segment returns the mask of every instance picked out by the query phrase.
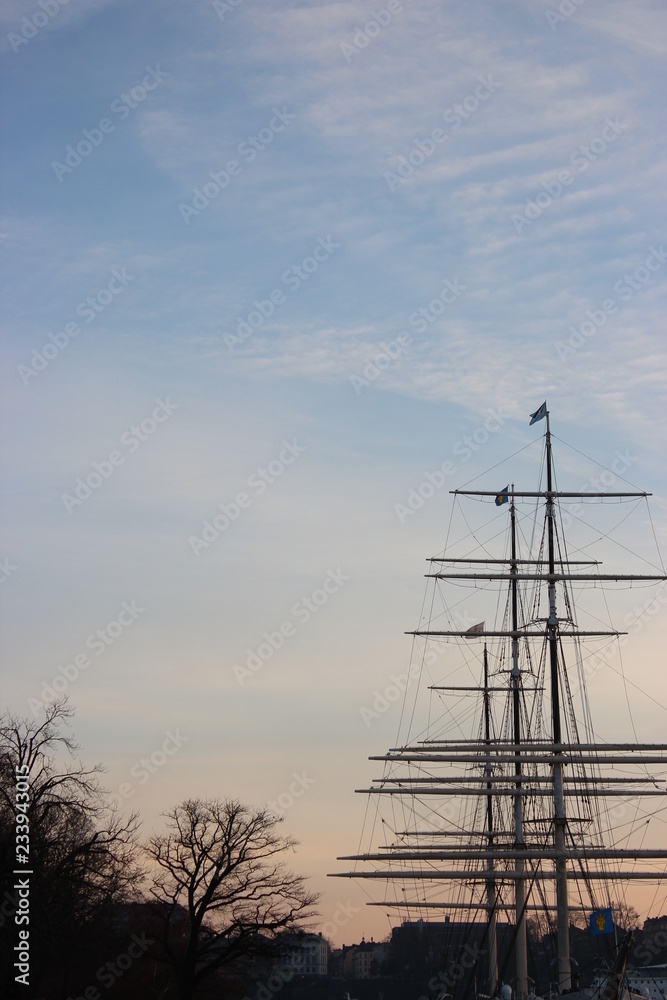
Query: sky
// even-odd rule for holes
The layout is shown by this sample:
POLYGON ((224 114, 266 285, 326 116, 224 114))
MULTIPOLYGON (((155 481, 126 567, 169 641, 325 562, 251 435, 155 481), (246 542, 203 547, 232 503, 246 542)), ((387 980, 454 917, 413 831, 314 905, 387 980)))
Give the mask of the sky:
MULTIPOLYGON (((653 493, 651 522, 641 513, 625 542, 650 560, 646 534, 664 544, 666 519, 664 298, 667 270, 664 188, 664 70, 667 12, 658 0, 477 1, 405 0, 350 2, 124 0, 7 0, 0 15, 3 69, 0 243, 3 297, 2 706, 31 718, 56 684, 76 708, 73 730, 86 761, 106 764, 105 784, 121 808, 140 810, 145 835, 161 828, 161 814, 186 797, 234 797, 284 814, 284 830, 302 842, 292 862, 322 894, 320 925, 336 944, 389 932, 387 916, 364 906, 367 886, 326 878, 360 842, 366 798, 353 792, 379 775, 367 758, 395 744, 401 699, 370 716, 374 704, 410 667, 411 637, 421 612, 427 559, 442 549, 453 501, 448 492, 473 480, 487 490, 535 479, 544 424, 528 427, 528 416, 547 398, 561 482, 578 489, 623 459, 625 480, 653 493)), ((635 719, 658 740, 664 731, 666 691, 658 663, 664 604, 623 652, 632 670, 635 719)), ((591 696, 618 732, 625 695, 610 669, 591 678, 591 696)), ((625 593, 620 615, 637 607, 637 596, 625 593)))

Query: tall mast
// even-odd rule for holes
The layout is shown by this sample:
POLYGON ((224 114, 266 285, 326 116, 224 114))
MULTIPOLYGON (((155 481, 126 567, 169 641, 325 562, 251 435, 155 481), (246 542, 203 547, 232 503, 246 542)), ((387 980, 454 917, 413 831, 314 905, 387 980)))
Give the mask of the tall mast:
MULTIPOLYGON (((553 776, 554 806, 554 840, 556 883, 558 979, 560 993, 571 989, 571 977, 569 935, 569 914, 566 855, 565 849, 566 827, 565 804, 563 789, 563 771, 562 754, 554 753, 553 776)), ((549 613, 547 625, 547 636, 549 649, 552 714, 552 735, 554 745, 561 745, 561 731, 558 656, 558 623, 556 608, 554 532, 555 512, 552 472, 552 455, 549 413, 547 409, 546 452, 547 480, 546 511, 547 523, 549 576, 548 589, 549 613)))
POLYGON ((515 785, 517 793, 514 798, 514 819, 516 855, 515 864, 517 875, 515 886, 515 932, 516 992, 518 996, 523 996, 528 992, 527 971, 527 950, 525 908, 526 904, 525 863, 522 855, 525 850, 523 826, 523 811, 521 745, 521 722, 520 709, 521 681, 519 663, 517 576, 516 531, 516 512, 513 493, 514 486, 512 483, 512 498, 510 508, 511 532, 511 560, 510 564, 511 588, 512 639, 511 643, 512 657, 511 687, 512 691, 513 723, 513 736, 515 759, 515 785))
MULTIPOLYGON (((599 814, 609 800, 640 800, 637 809, 648 810, 667 793, 667 743, 580 743, 562 647, 573 640, 611 638, 624 634, 612 629, 586 629, 563 607, 558 621, 556 586, 665 582, 666 573, 632 574, 601 571, 595 559, 569 559, 558 538, 556 518, 562 502, 639 500, 651 495, 643 492, 560 491, 556 485, 547 402, 532 415, 531 424, 546 417, 546 482, 537 490, 454 490, 453 494, 499 505, 509 502, 511 550, 495 556, 491 544, 471 533, 479 548, 430 558, 428 578, 455 586, 506 592, 502 623, 447 628, 441 610, 432 611, 423 626, 407 634, 433 641, 500 639, 500 671, 509 673, 509 685, 490 683, 488 653, 484 645, 482 732, 463 736, 464 715, 450 709, 430 722, 425 734, 369 759, 384 763, 384 773, 358 792, 395 799, 397 811, 410 809, 410 821, 379 849, 344 857, 366 867, 337 873, 338 877, 378 880, 401 888, 401 893, 371 904, 388 909, 484 911, 488 925, 486 956, 490 994, 498 984, 497 913, 507 914, 516 927, 513 942, 518 998, 528 990, 526 913, 556 911, 559 992, 570 989, 569 910, 589 912, 608 881, 665 884, 667 847, 610 841, 599 814), (543 502, 545 517, 538 540, 519 558, 518 502, 543 502), (529 656, 531 641, 540 642, 540 668, 530 684, 519 654, 529 656), (502 726, 495 732, 492 697, 502 695, 502 726), (531 609, 522 610, 520 586, 535 588, 531 609), (569 907, 568 880, 587 898, 569 907), (547 616, 535 618, 546 588, 547 616), (460 823, 451 818, 455 801, 461 805, 460 823), (434 889, 430 899, 419 887, 424 882, 434 889), (483 820, 466 824, 466 814, 483 820)), ((480 691, 480 684, 429 684, 429 690, 459 699, 480 691)))
POLYGON ((497 948, 496 912, 496 881, 492 876, 495 866, 493 855, 494 841, 493 794, 491 753, 490 711, 488 673, 488 657, 486 643, 484 649, 484 726, 486 750, 485 769, 487 793, 487 826, 488 834, 487 841, 490 856, 487 861, 487 868, 490 874, 486 882, 487 909, 488 921, 487 927, 488 945, 488 996, 494 996, 497 987, 498 977, 497 948))

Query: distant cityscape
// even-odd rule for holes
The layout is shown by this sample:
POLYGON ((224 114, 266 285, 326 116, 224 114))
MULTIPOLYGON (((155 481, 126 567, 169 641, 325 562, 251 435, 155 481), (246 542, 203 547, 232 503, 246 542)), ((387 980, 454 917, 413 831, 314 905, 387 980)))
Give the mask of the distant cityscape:
MULTIPOLYGON (((459 1000, 485 993, 486 927, 482 922, 445 921, 406 921, 395 927, 386 941, 364 940, 334 948, 321 933, 286 932, 273 939, 258 937, 254 957, 241 969, 222 969, 196 993, 203 1000, 407 1000, 459 1000)), ((108 917, 105 938, 82 939, 75 972, 71 974, 72 989, 65 1000, 99 1000, 100 996, 133 1000, 172 995, 171 977, 160 954, 170 943, 160 941, 160 918, 152 904, 140 903, 120 906, 108 917), (132 962, 124 964, 122 951, 114 963, 103 961, 112 941, 136 943, 132 962)), ((664 999, 667 971, 667 914, 636 927, 628 972, 637 982, 647 1000, 664 999)), ((597 974, 604 970, 625 930, 619 926, 610 934, 591 939, 587 926, 570 925, 573 974, 582 987, 591 985, 597 974)), ((529 933, 531 982, 539 997, 556 995, 554 934, 531 924, 529 933)), ((498 924, 498 955, 500 981, 513 986, 512 925, 498 924)), ((184 910, 173 927, 175 940, 181 940, 188 921, 184 910)), ((211 945, 222 955, 227 945, 211 936, 211 945)))

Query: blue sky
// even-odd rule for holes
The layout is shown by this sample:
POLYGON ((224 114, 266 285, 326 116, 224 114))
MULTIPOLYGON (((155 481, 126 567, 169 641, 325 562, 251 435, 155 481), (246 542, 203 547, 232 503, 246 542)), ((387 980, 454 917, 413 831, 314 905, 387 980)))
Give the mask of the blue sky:
MULTIPOLYGON (((654 524, 662 540, 665 526, 664 294, 667 265, 664 199, 664 3, 586 1, 576 6, 542 2, 454 4, 422 0, 380 3, 144 2, 45 0, 45 6, 9 1, 0 15, 4 68, 1 245, 4 293, 3 458, 6 484, 1 555, 13 568, 3 583, 5 703, 20 713, 77 654, 91 660, 67 686, 87 759, 105 761, 112 791, 176 729, 189 738, 143 783, 132 777, 127 803, 141 809, 147 833, 164 810, 186 795, 235 795, 255 804, 290 796, 296 773, 311 781, 285 812, 285 827, 304 842, 298 860, 325 892, 322 920, 330 922, 357 890, 323 877, 357 843, 364 804, 353 792, 375 774, 365 758, 394 742, 399 706, 366 727, 359 711, 409 665, 409 630, 420 615, 425 557, 441 549, 451 506, 448 493, 538 437, 526 418, 547 396, 556 435, 608 468, 619 451, 633 455, 628 479, 655 493, 654 524), (400 517, 395 508, 447 459, 456 466, 450 481, 416 512, 400 517), (235 671, 283 624, 285 643, 243 684, 235 671), (90 635, 116 621, 114 640, 98 655, 86 644, 90 635), (205 547, 192 543, 218 515, 205 547), (302 601, 327 596, 306 618, 302 601), (92 474, 95 488, 75 487, 92 474)), ((561 472, 580 488, 596 469, 563 445, 561 472)), ((376 910, 354 915, 338 941, 387 929, 376 910)), ((535 472, 531 451, 500 477, 535 472)), ((645 701, 646 725, 664 726, 664 710, 645 701)), ((644 653, 658 646, 654 622, 638 637, 644 653)))

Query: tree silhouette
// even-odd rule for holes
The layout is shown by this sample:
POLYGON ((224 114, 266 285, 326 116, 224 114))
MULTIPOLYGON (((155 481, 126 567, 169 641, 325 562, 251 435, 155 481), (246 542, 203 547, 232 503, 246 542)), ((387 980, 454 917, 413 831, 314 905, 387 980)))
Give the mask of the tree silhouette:
POLYGON ((200 984, 221 969, 239 969, 253 957, 263 952, 279 930, 294 929, 315 915, 312 909, 318 897, 305 889, 305 878, 287 870, 280 856, 296 847, 297 840, 277 834, 278 819, 266 810, 253 810, 233 800, 186 800, 167 814, 167 832, 150 839, 148 851, 158 866, 151 891, 164 921, 163 947, 177 979, 180 1000, 191 1000, 200 984))
POLYGON ((29 840, 30 925, 31 981, 36 982, 42 972, 48 972, 52 989, 65 997, 68 976, 80 956, 82 928, 99 915, 103 907, 130 897, 139 871, 137 864, 136 816, 122 819, 108 807, 98 780, 102 766, 87 768, 75 758, 80 748, 64 730, 74 712, 63 698, 46 706, 43 721, 5 714, 0 719, 0 894, 3 904, 0 926, 0 984, 6 997, 14 987, 13 947, 17 942, 13 916, 18 903, 15 891, 17 813, 16 770, 25 777, 28 790, 24 802, 29 840), (59 763, 56 756, 63 753, 69 762, 59 763))

